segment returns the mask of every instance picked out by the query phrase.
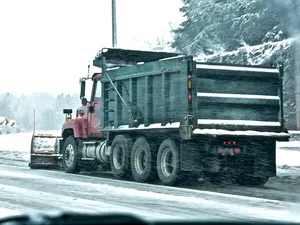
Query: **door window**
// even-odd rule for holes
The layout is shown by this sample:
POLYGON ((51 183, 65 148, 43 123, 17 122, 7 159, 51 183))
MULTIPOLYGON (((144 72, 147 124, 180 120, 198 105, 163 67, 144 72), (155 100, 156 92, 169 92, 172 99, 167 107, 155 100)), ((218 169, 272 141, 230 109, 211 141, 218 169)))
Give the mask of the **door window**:
POLYGON ((94 100, 97 101, 99 101, 101 98, 101 83, 99 80, 96 85, 95 96, 94 100))

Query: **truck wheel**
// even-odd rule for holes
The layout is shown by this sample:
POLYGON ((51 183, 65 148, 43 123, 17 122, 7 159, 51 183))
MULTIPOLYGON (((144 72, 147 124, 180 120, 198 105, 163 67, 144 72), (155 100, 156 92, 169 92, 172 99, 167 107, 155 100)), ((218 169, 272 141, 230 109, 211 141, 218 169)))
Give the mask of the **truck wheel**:
POLYGON ((174 141, 170 139, 165 139, 161 144, 158 151, 157 160, 157 172, 160 179, 164 185, 172 185, 179 181, 180 172, 179 151, 174 141))
POLYGON ((139 137, 135 142, 133 146, 131 157, 131 167, 132 175, 135 181, 140 182, 145 182, 151 180, 155 178, 155 159, 154 150, 155 146, 150 145, 148 141, 143 137, 139 137))
POLYGON ((70 136, 65 140, 62 155, 62 162, 65 172, 70 173, 79 173, 81 169, 80 162, 80 160, 78 148, 76 141, 73 136, 70 136))
POLYGON ((121 135, 117 135, 114 139, 112 143, 111 150, 110 161, 111 169, 113 173, 114 176, 118 178, 123 178, 129 175, 130 173, 130 158, 131 152, 133 145, 132 139, 129 137, 121 135))

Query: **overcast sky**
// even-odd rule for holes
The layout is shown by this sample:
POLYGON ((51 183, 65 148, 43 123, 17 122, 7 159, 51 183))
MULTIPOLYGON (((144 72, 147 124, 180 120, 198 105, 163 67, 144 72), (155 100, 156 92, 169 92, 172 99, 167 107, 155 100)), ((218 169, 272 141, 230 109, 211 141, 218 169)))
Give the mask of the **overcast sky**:
MULTIPOLYGON (((79 78, 87 75, 87 64, 102 47, 111 47, 111 0, 25 0, 0 0, 0 68, 1 84, 0 93, 9 92, 24 94, 41 91, 56 94, 64 92, 69 93, 79 92, 79 78)), ((139 49, 146 40, 151 42, 158 36, 164 36, 170 40, 170 22, 177 26, 183 19, 179 11, 181 0, 116 0, 117 8, 117 23, 118 47, 139 49)))

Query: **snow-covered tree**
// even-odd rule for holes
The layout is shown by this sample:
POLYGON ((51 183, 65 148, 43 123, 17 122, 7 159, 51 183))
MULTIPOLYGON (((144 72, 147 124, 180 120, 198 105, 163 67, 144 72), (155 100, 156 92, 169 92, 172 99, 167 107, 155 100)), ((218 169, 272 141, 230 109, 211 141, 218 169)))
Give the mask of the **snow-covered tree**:
POLYGON ((183 0, 183 6, 180 10, 187 19, 177 29, 173 30, 174 36, 172 47, 182 52, 195 55, 203 54, 208 55, 235 50, 240 47, 249 45, 251 46, 260 44, 271 41, 278 41, 286 39, 292 35, 290 30, 297 25, 295 18, 300 18, 295 16, 298 12, 300 1, 288 0, 289 1, 277 0, 187 0, 183 0), (293 6, 293 11, 290 10, 293 6))

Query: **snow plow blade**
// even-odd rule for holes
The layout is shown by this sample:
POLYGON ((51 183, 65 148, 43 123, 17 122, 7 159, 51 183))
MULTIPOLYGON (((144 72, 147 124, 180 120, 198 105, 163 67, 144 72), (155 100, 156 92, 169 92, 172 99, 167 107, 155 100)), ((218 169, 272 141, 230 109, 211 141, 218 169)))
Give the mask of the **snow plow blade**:
POLYGON ((29 167, 32 169, 59 168, 60 166, 61 156, 59 152, 59 147, 61 138, 62 137, 49 134, 33 134, 31 142, 31 147, 30 158, 29 167))

